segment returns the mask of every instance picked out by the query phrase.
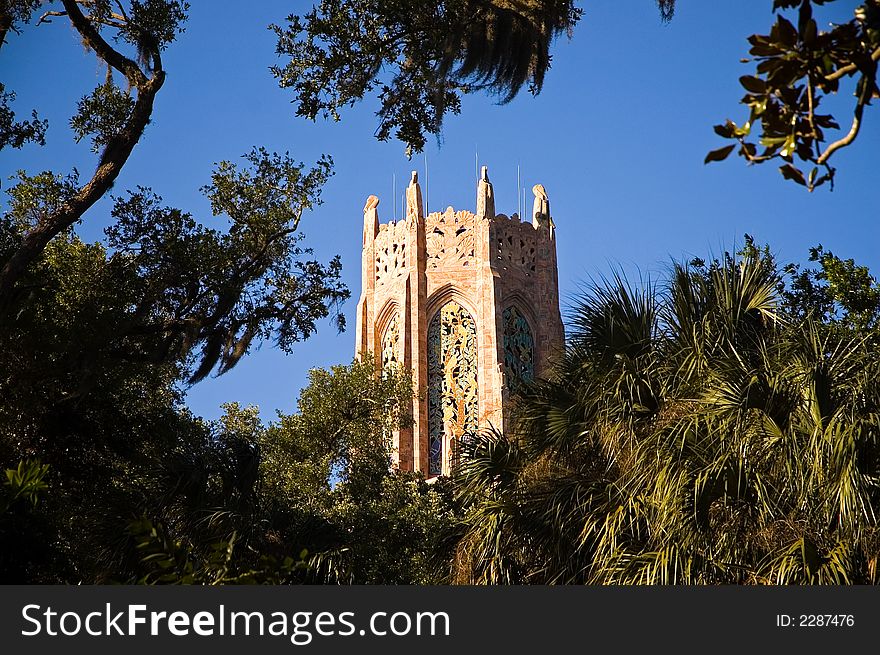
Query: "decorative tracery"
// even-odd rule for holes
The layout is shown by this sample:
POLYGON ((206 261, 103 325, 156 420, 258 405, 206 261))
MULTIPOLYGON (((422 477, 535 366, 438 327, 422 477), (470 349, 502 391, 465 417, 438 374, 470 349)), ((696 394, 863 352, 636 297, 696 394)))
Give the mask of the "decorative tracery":
POLYGON ((506 385, 511 392, 515 392, 523 383, 531 382, 534 377, 534 342, 532 332, 526 319, 514 306, 505 309, 502 316, 503 324, 504 370, 506 385))
POLYGON ((384 225, 375 239, 375 272, 377 288, 386 285, 390 285, 408 274, 407 259, 407 248, 406 244, 407 236, 406 226, 403 222, 384 225))
POLYGON ((527 276, 533 275, 536 270, 537 253, 536 232, 529 224, 513 223, 509 222, 499 222, 495 229, 494 234, 496 251, 495 256, 500 265, 505 268, 511 267, 520 271, 527 276))
POLYGON ((474 215, 465 211, 454 212, 450 208, 443 214, 433 213, 426 218, 427 269, 469 267, 474 266, 476 228, 474 215))
POLYGON ((450 301, 441 307, 431 320, 428 329, 428 422, 429 444, 429 475, 442 474, 459 442, 475 436, 478 428, 477 345, 476 325, 470 314, 454 301, 450 301))

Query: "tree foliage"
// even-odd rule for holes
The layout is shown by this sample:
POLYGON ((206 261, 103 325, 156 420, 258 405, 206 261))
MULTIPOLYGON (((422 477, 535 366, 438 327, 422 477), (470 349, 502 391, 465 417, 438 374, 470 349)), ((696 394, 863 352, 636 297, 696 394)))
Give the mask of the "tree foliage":
POLYGON ((0 517, 17 503, 29 503, 31 507, 35 507, 39 500, 40 494, 48 488, 44 480, 49 468, 48 465, 41 464, 39 460, 21 460, 17 467, 5 470, 4 495, 0 507, 0 517))
POLYGON ((843 260, 820 245, 810 249, 809 261, 819 263, 819 268, 803 268, 799 265, 789 263, 784 270, 790 281, 790 286, 782 292, 790 310, 799 318, 812 317, 823 323, 829 323, 849 329, 864 331, 876 329, 880 311, 880 287, 866 266, 856 264, 853 259, 843 260))
POLYGON ((20 148, 29 142, 35 142, 41 145, 45 145, 45 134, 48 127, 48 121, 39 119, 36 111, 32 111, 32 121, 16 121, 15 114, 10 105, 15 99, 15 94, 11 92, 5 92, 5 86, 0 82, 0 149, 7 147, 20 148))
POLYGON ((393 471, 387 435, 398 426, 408 424, 413 391, 410 376, 399 372, 379 377, 370 359, 349 365, 310 371, 310 384, 301 392, 296 413, 283 415, 266 427, 259 420, 256 409, 229 404, 210 441, 198 450, 177 451, 163 485, 167 493, 156 506, 154 515, 131 523, 129 531, 139 556, 135 577, 142 582, 218 584, 265 582, 282 583, 316 582, 374 584, 428 583, 439 581, 443 570, 442 538, 449 532, 453 516, 450 496, 442 486, 429 486, 420 475, 393 471))
MULTIPOLYGON (((298 116, 340 119, 340 110, 375 92, 380 103, 377 139, 388 140, 392 135, 406 144, 408 154, 423 150, 426 135, 440 135, 445 115, 459 113, 462 94, 484 91, 497 95, 501 103, 509 102, 527 85, 532 94, 540 93, 551 62, 550 45, 563 31, 570 36, 583 11, 569 0, 449 0, 442 2, 420 2, 324 0, 306 14, 289 16, 287 26, 272 25, 277 37, 277 53, 288 58, 285 64, 272 69, 282 88, 293 88, 298 116)), ((739 78, 747 93, 740 101, 749 107, 749 119, 741 125, 729 120, 715 127, 716 134, 735 142, 708 153, 704 162, 725 160, 734 150, 752 164, 779 159, 782 176, 812 190, 826 183, 833 185, 835 169, 828 161, 835 152, 855 142, 864 118, 864 109, 877 94, 877 63, 880 58, 880 2, 867 0, 856 8, 853 20, 820 31, 812 9, 835 0, 773 0, 772 9, 779 14, 768 35, 750 35, 750 54, 757 63, 756 73, 739 78), (830 141, 826 132, 840 128, 834 116, 819 109, 823 97, 837 93, 848 79, 853 81, 855 98, 852 122, 846 134, 830 141), (796 26, 783 13, 797 11, 796 26), (812 168, 808 171, 795 164, 796 158, 812 168)), ((657 0, 662 20, 669 21, 674 14, 675 0, 657 0)))
MULTIPOLYGON (((29 267, 40 255, 50 241, 73 226, 110 189, 146 128, 152 114, 154 101, 165 80, 161 53, 182 29, 188 5, 176 0, 132 0, 127 11, 122 4, 101 0, 81 4, 75 0, 62 0, 63 11, 46 11, 38 22, 61 16, 66 17, 80 36, 85 47, 96 55, 100 64, 107 68, 106 82, 80 102, 72 124, 78 139, 94 134, 93 147, 101 151, 95 172, 86 183, 69 189, 52 211, 41 214, 8 253, 4 253, 0 270, 0 318, 8 315, 16 294, 16 286, 29 267), (118 90, 114 74, 125 80, 127 91, 118 90), (113 45, 102 36, 102 30, 113 31, 113 45), (133 52, 123 53, 123 45, 133 52)), ((30 21, 38 3, 17 0, 2 11, 2 23, 10 27, 30 21)), ((27 135, 27 126, 12 127, 14 139, 27 135)), ((43 142, 40 131, 31 137, 43 142)))
POLYGON ((46 480, 50 467, 36 459, 22 459, 14 467, 5 470, 5 479, 0 487, 0 541, 5 545, 0 551, 0 579, 7 581, 15 581, 21 574, 21 568, 27 563, 21 556, 23 550, 34 548, 38 552, 42 549, 38 539, 43 536, 38 528, 41 518, 37 506, 49 487, 46 480))
POLYGON ((444 553, 442 540, 451 528, 454 509, 444 484, 429 486, 419 474, 393 471, 389 438, 394 428, 410 426, 413 389, 410 374, 398 371, 378 377, 371 356, 350 365, 310 371, 310 385, 300 393, 297 414, 283 416, 269 427, 262 442, 265 455, 265 490, 271 501, 271 524, 283 543, 294 540, 292 529, 298 530, 298 542, 314 555, 310 560, 321 581, 330 582, 395 584, 436 583, 442 578, 444 553))
POLYGON ((740 77, 740 82, 747 92, 740 102, 749 107, 749 118, 741 126, 729 119, 714 129, 718 135, 736 142, 706 155, 706 162, 724 160, 738 145, 737 154, 753 165, 774 160, 783 161, 779 169, 784 178, 804 186, 811 191, 827 182, 832 188, 836 169, 829 162, 834 153, 854 143, 864 120, 864 111, 873 98, 880 97, 877 81, 877 69, 880 58, 880 1, 867 0, 855 9, 853 19, 846 23, 832 25, 830 30, 821 30, 813 13, 814 6, 829 4, 832 0, 774 0, 773 9, 780 12, 769 33, 749 36, 749 53, 757 64, 755 74, 740 77), (839 138, 830 141, 826 131, 841 129, 832 113, 823 113, 819 106, 822 100, 842 90, 841 84, 851 80, 854 91, 853 109, 849 129, 839 138), (785 10, 798 11, 795 24, 784 15, 785 10))
POLYGON ((476 442, 456 486, 466 511, 453 569, 458 581, 485 583, 716 584, 824 584, 877 583, 880 448, 877 332, 866 328, 861 314, 829 312, 839 289, 859 288, 867 294, 863 270, 815 250, 820 270, 779 269, 768 252, 748 240, 741 256, 673 265, 665 284, 635 289, 620 277, 599 284, 577 304, 572 320, 575 331, 553 378, 534 384, 521 399, 515 430, 510 435, 487 434, 476 442), (832 304, 815 306, 817 296, 832 304))
POLYGON ((550 44, 563 31, 570 34, 581 13, 570 0, 529 0, 521 3, 504 0, 446 0, 438 2, 323 0, 304 16, 290 15, 287 26, 272 26, 278 38, 276 51, 289 59, 285 65, 272 68, 281 87, 294 89, 298 115, 313 119, 320 115, 338 120, 340 110, 376 91, 381 105, 376 136, 384 141, 393 135, 406 144, 409 152, 423 150, 426 135, 439 135, 445 114, 459 112, 461 95, 485 89, 498 95, 502 102, 510 101, 526 83, 533 94, 540 91, 550 64, 550 44))
MULTIPOLYGON (((60 582, 132 580, 141 563, 134 545, 143 532, 126 531, 131 522, 145 516, 159 532, 191 545, 212 539, 248 541, 259 527, 239 518, 231 532, 205 522, 204 502, 238 517, 255 516, 260 475, 256 435, 246 432, 240 412, 231 412, 226 423, 205 422, 184 408, 184 388, 215 372, 226 373, 257 343, 271 341, 287 353, 314 332, 319 321, 329 317, 340 330, 345 324, 338 306, 348 297, 338 257, 324 264, 314 258, 299 229, 302 216, 321 203, 321 189, 333 171, 329 156, 308 167, 289 156, 254 147, 240 162, 220 161, 203 189, 214 215, 202 218, 167 204, 145 183, 113 197, 104 243, 85 243, 75 227, 114 184, 150 120, 165 74, 161 56, 182 30, 188 6, 175 0, 134 0, 127 2, 65 0, 60 8, 22 1, 1 4, 0 21, 4 39, 24 28, 57 29, 47 23, 67 21, 107 72, 100 84, 77 103, 69 126, 76 141, 88 140, 97 156, 95 172, 20 171, 13 177, 0 227, 0 462, 6 468, 36 457, 50 467, 51 492, 27 517, 15 515, 16 546, 5 551, 0 567, 3 581, 60 582)), ((20 146, 25 140, 43 142, 45 122, 18 123, 8 108, 12 96, 1 93, 0 124, 4 145, 20 146)))
MULTIPOLYGON (((35 110, 31 112, 32 120, 28 121, 16 121, 15 113, 11 106, 15 99, 15 93, 11 91, 7 92, 4 84, 0 81, 0 150, 6 147, 19 148, 29 142, 35 142, 41 145, 45 145, 45 134, 48 127, 48 121, 39 119, 38 114, 35 110)), ((40 0, 5 0, 0 6, 0 49, 5 44, 8 31, 18 32, 21 24, 29 22, 33 13, 40 6, 40 0)))

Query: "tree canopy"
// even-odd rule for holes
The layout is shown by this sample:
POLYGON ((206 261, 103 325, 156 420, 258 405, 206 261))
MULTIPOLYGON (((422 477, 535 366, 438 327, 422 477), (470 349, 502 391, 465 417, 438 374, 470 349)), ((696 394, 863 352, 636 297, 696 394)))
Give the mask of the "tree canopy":
MULTIPOLYGON (((806 187, 811 191, 827 182, 832 186, 836 169, 829 163, 834 153, 853 144, 864 120, 864 110, 880 93, 877 83, 877 68, 880 57, 880 1, 868 0, 854 9, 854 18, 847 23, 832 25, 830 30, 819 30, 813 5, 829 4, 828 0, 774 0, 772 9, 781 11, 769 34, 749 36, 749 54, 757 64, 755 74, 740 77, 740 82, 747 92, 740 102, 749 107, 749 117, 741 126, 730 119, 714 128, 718 135, 738 142, 737 154, 753 165, 779 159, 782 163, 779 169, 784 178, 806 187), (838 93, 842 83, 853 81, 855 98, 849 127, 841 138, 830 140, 825 131, 841 129, 833 114, 820 111, 820 103, 825 97, 838 93), (795 23, 786 18, 782 10, 798 10, 795 23), (808 173, 799 166, 811 166, 808 173), (793 165, 796 159, 805 164, 793 165)), ((705 162, 723 160, 737 147, 735 143, 709 153, 705 162)))
MULTIPOLYGON (((21 502, 11 516, 21 544, 2 563, 4 580, 51 581, 104 581, 133 572, 135 552, 125 547, 126 526, 142 512, 162 519, 176 496, 167 490, 168 472, 194 453, 212 453, 202 473, 227 468, 216 495, 244 506, 253 501, 255 456, 246 439, 192 415, 184 405, 185 389, 213 372, 227 373, 257 343, 268 341, 287 352, 315 332, 319 321, 329 317, 341 331, 345 320, 338 307, 351 294, 341 279, 341 260, 318 261, 303 241, 301 218, 320 203, 322 187, 332 174, 332 159, 323 156, 312 167, 257 146, 237 161, 219 161, 202 191, 212 212, 206 218, 167 204, 147 183, 125 191, 112 187, 148 125, 165 76, 161 55, 182 31, 189 7, 173 0, 69 2, 55 11, 35 2, 3 3, 0 16, 4 39, 32 22, 44 29, 59 29, 51 22, 67 21, 107 73, 95 89, 81 96, 69 124, 75 141, 86 141, 96 157, 94 173, 87 177, 77 171, 17 171, 5 191, 9 199, 0 226, 0 463, 9 470, 19 471, 19 463, 39 460, 47 493, 23 525, 21 502), (94 216, 96 202, 112 191, 103 243, 87 243, 77 234, 77 224, 94 216), (252 458, 248 483, 242 468, 252 458)), ((2 95, 0 147, 20 147, 27 141, 45 142, 45 122, 35 113, 32 121, 19 122, 9 109, 10 91, 2 95)), ((179 520, 169 533, 192 540, 199 531, 179 520)))
POLYGON ((465 508, 464 529, 452 570, 456 580, 469 583, 714 584, 877 584, 879 461, 877 331, 864 328, 877 319, 877 301, 850 303, 848 289, 861 288, 866 299, 880 288, 865 271, 816 248, 814 258, 820 269, 779 268, 768 251, 748 240, 740 255, 673 265, 664 281, 635 289, 619 276, 599 283, 575 304, 570 342, 552 377, 530 387, 520 398, 516 427, 508 434, 486 434, 475 443, 456 486, 465 508))
MULTIPOLYGON (((277 52, 287 58, 287 64, 272 69, 281 87, 293 89, 298 116, 340 118, 340 111, 375 92, 380 104, 376 137, 385 141, 393 136, 405 144, 408 154, 421 151, 428 135, 440 136, 445 114, 459 114, 462 95, 487 90, 503 103, 511 101, 525 85, 533 95, 541 92, 552 60, 551 45, 561 33, 571 37, 584 11, 570 0, 537 0, 516 3, 505 0, 450 0, 442 2, 419 2, 324 0, 304 15, 291 15, 286 26, 273 25, 277 38, 277 52)), ((714 129, 718 135, 736 142, 708 153, 706 163, 725 159, 734 150, 751 165, 780 159, 782 176, 811 190, 834 180, 835 168, 828 162, 835 152, 855 142, 871 99, 878 96, 877 63, 880 58, 880 2, 867 0, 855 8, 852 20, 823 31, 814 17, 814 7, 829 4, 835 0, 773 0, 771 9, 778 14, 768 34, 749 35, 749 53, 757 65, 755 74, 739 78, 747 93, 740 102, 749 107, 749 119, 740 125, 729 119, 714 129), (820 112, 821 98, 838 92, 851 79, 854 86, 853 116, 848 131, 841 137, 830 141, 828 131, 840 128, 833 114, 820 112), (807 172, 794 164, 797 159, 812 167, 807 172), (794 23, 785 16, 786 12, 797 12, 794 23)), ((662 21, 673 19, 675 0, 657 0, 662 21)))
MULTIPOLYGON (((289 156, 255 148, 243 156, 245 167, 225 160, 216 165, 210 183, 201 190, 210 201, 214 217, 225 219, 229 229, 209 228, 185 210, 163 205, 161 197, 146 185, 114 197, 103 274, 106 288, 125 289, 130 295, 118 300, 116 322, 101 350, 123 360, 188 361, 192 383, 214 371, 228 371, 255 340, 272 340, 285 351, 314 331, 316 320, 332 315, 341 330, 345 324, 337 306, 350 295, 340 280, 341 263, 337 257, 326 265, 310 258, 311 251, 301 245, 300 218, 321 202, 321 188, 332 174, 332 159, 323 156, 311 169, 289 156)), ((33 275, 52 240, 70 241, 72 228, 113 185, 148 123, 165 75, 160 55, 183 29, 188 5, 172 0, 133 1, 127 6, 107 1, 80 3, 71 0, 63 3, 63 11, 45 11, 37 23, 66 18, 106 70, 106 80, 78 102, 70 126, 77 142, 87 138, 98 159, 94 175, 82 182, 79 171, 30 174, 20 170, 7 190, 9 201, 0 248, 0 322, 14 327, 27 317, 35 281, 33 275)), ((42 122, 16 123, 9 114, 9 146, 42 139, 42 122)), ((16 1, 5 10, 9 31, 33 20, 38 3, 16 1)))

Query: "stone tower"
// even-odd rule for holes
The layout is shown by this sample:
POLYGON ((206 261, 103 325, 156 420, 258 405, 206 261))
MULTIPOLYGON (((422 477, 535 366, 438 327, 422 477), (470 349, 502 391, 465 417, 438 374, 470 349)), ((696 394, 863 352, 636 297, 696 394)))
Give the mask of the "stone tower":
POLYGON ((454 467, 458 443, 490 425, 503 431, 508 420, 510 396, 521 383, 545 372, 549 357, 563 346, 564 337, 559 305, 555 236, 546 193, 540 184, 533 188, 535 197, 531 223, 495 213, 493 189, 484 166, 477 187, 476 213, 451 208, 426 215, 416 171, 407 189, 405 219, 380 225, 377 196, 368 197, 364 210, 362 293, 357 307, 356 354, 374 353, 377 369, 396 364, 411 370, 420 393, 413 403, 414 427, 393 434, 395 463, 403 470, 420 470, 428 477, 447 473, 454 467))

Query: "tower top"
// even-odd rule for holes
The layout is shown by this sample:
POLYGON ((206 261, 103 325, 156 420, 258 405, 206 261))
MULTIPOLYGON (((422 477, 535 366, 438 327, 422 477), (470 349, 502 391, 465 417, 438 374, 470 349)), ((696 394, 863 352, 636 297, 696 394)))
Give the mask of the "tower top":
MULTIPOLYGON (((498 220, 523 219, 515 214, 511 217, 496 213, 494 190, 493 185, 489 178, 488 167, 484 165, 480 170, 480 177, 477 183, 476 209, 475 214, 479 219, 498 220)), ((413 170, 405 194, 406 202, 404 220, 408 223, 424 222, 426 215, 418 172, 413 170)), ((543 184, 536 184, 531 188, 535 197, 532 211, 531 224, 535 229, 550 228, 549 235, 553 240, 555 225, 551 217, 549 199, 543 184)), ((364 207, 365 223, 365 243, 366 245, 369 232, 374 238, 380 231, 377 208, 379 204, 379 197, 370 194, 364 207)), ((430 215, 440 215, 447 212, 434 212, 430 215)))

